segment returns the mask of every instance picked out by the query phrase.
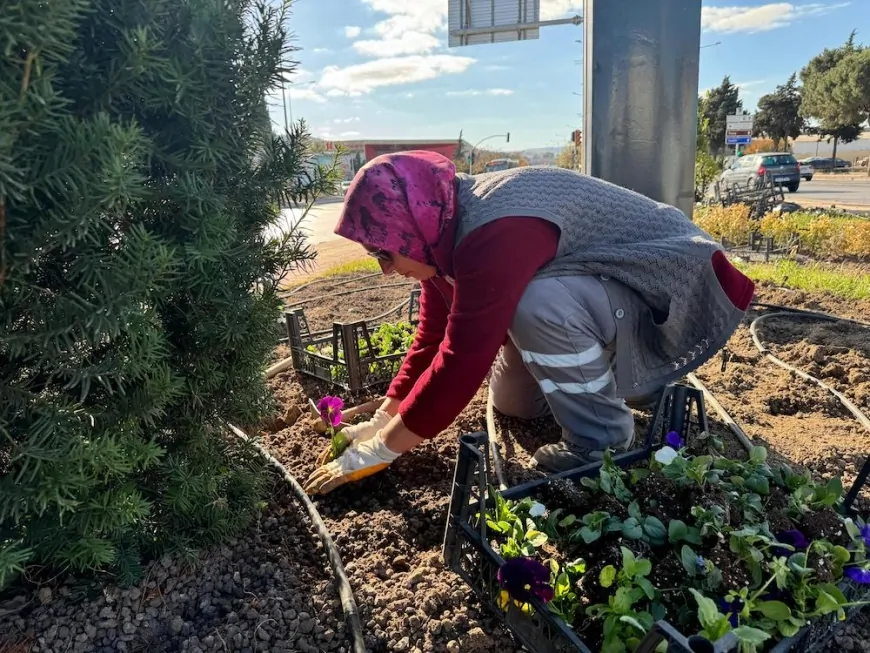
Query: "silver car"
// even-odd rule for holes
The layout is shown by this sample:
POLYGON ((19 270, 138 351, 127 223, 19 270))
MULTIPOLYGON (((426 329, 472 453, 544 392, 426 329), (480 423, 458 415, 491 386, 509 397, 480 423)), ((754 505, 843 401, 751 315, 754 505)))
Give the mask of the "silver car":
POLYGON ((761 185, 766 177, 770 177, 774 184, 785 187, 791 192, 796 192, 800 186, 801 178, 800 165, 791 153, 775 152, 769 153, 748 154, 736 159, 720 176, 720 181, 725 188, 755 188, 761 185))

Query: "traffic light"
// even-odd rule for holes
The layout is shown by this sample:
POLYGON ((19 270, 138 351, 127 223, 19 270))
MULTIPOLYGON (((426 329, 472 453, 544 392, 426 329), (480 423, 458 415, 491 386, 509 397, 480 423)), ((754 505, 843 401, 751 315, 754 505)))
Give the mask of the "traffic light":
POLYGON ((510 141, 510 133, 509 131, 506 135, 506 142, 509 143, 510 141))
POLYGON ((575 130, 572 134, 572 139, 574 143, 576 146, 580 146, 582 143, 582 130, 575 130))

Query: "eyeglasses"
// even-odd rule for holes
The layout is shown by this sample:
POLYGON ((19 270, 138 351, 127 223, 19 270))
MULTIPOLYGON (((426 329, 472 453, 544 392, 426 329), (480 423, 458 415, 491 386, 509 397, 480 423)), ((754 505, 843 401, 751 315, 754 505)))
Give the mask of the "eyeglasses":
POLYGON ((378 249, 373 251, 369 251, 368 255, 374 258, 380 262, 388 263, 392 262, 392 255, 384 249, 378 249))

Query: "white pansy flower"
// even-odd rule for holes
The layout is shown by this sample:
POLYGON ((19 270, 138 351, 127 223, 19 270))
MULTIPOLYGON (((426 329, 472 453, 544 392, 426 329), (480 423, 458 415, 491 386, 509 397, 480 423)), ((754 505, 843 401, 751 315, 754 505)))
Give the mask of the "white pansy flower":
POLYGON ((545 514, 547 510, 545 506, 541 502, 534 501, 531 506, 529 510, 529 516, 534 518, 541 517, 545 514))
POLYGON ((665 466, 670 464, 674 459, 678 457, 678 452, 670 446, 664 446, 655 453, 654 457, 656 461, 665 466))

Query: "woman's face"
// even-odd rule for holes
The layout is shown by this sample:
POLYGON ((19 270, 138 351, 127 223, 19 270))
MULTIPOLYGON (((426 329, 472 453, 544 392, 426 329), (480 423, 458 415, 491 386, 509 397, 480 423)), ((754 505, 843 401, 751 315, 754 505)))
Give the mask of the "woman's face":
POLYGON ((365 247, 366 251, 377 260, 382 270, 385 275, 395 273, 406 278, 411 278, 420 281, 427 280, 437 275, 437 269, 433 266, 415 261, 400 254, 373 248, 365 247))

